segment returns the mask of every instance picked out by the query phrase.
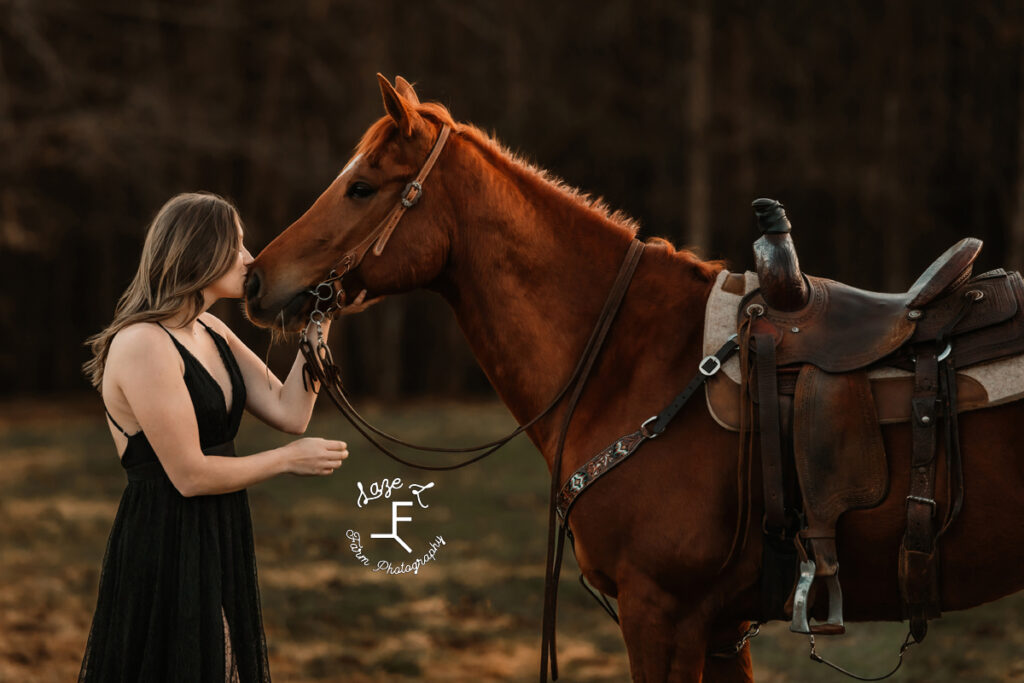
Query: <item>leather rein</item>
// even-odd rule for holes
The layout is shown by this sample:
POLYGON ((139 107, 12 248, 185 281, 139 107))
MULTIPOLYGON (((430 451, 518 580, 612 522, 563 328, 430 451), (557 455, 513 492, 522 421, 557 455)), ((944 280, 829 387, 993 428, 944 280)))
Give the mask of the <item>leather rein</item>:
POLYGON ((578 362, 562 388, 540 413, 504 437, 474 447, 450 448, 418 445, 402 440, 375 427, 359 414, 346 396, 340 372, 324 339, 322 324, 328 316, 343 309, 346 302, 341 280, 344 275, 358 266, 372 246, 375 255, 380 255, 405 211, 415 206, 423 195, 423 183, 439 156, 450 133, 450 127, 444 124, 428 158, 413 181, 407 184, 397 204, 368 236, 339 259, 326 278, 307 292, 315 301, 306 329, 316 325, 318 338, 315 347, 303 333, 300 350, 304 357, 303 386, 318 391, 325 390, 333 403, 359 433, 385 455, 404 465, 430 471, 454 470, 478 461, 493 453, 546 416, 573 390, 561 426, 553 460, 549 512, 545 591, 544 625, 542 635, 541 678, 546 678, 549 657, 553 677, 557 679, 557 665, 554 633, 558 575, 560 571, 567 521, 563 518, 560 525, 556 519, 557 501, 561 486, 561 465, 565 442, 573 415, 584 388, 629 286, 645 247, 643 242, 633 239, 591 334, 582 351, 578 362), (395 454, 381 440, 421 451, 440 453, 477 453, 461 462, 448 465, 427 465, 411 462, 395 454))
MULTIPOLYGON (((300 342, 300 350, 304 357, 303 376, 304 387, 312 389, 318 393, 325 390, 334 404, 358 432, 380 451, 392 459, 406 466, 429 471, 445 471, 457 469, 481 460, 494 452, 550 414, 572 388, 576 387, 568 413, 564 419, 555 462, 560 462, 561 448, 576 404, 621 303, 644 248, 644 243, 634 239, 614 283, 600 315, 575 367, 564 385, 551 401, 540 413, 505 436, 483 444, 457 448, 422 445, 403 440, 374 426, 358 412, 347 397, 342 381, 341 374, 323 337, 322 322, 336 308, 320 309, 325 300, 317 292, 326 286, 333 290, 326 300, 336 299, 330 279, 320 283, 310 292, 318 298, 309 322, 317 327, 318 339, 314 347, 305 334, 300 342), (419 451, 437 453, 476 453, 471 457, 459 463, 445 465, 429 465, 412 462, 396 454, 383 441, 419 451)), ((333 280, 340 281, 341 275, 332 276, 333 280)), ((557 482, 557 468, 552 475, 557 482)))
MULTIPOLYGON (((317 326, 318 338, 315 347, 304 334, 299 346, 306 362, 303 368, 304 385, 325 388, 332 401, 358 432, 383 453, 400 463, 415 468, 433 471, 453 470, 473 463, 489 455, 548 415, 561 401, 575 384, 581 392, 613 319, 618 310, 644 247, 643 243, 634 239, 594 328, 573 371, 561 389, 540 413, 505 436, 487 443, 469 447, 455 448, 419 445, 403 440, 372 425, 355 409, 345 392, 339 370, 323 337, 322 324, 327 317, 343 309, 346 303, 341 281, 344 275, 358 267, 372 247, 373 255, 380 255, 405 212, 417 204, 423 195, 423 184, 439 157, 451 133, 451 127, 444 123, 427 159, 413 180, 408 183, 399 197, 399 201, 365 238, 341 257, 323 281, 306 292, 316 300, 307 325, 317 326), (416 450, 437 453, 478 453, 464 462, 441 466, 413 463, 392 452, 381 440, 416 450)), ((572 412, 571 407, 564 421, 563 430, 567 431, 572 412)))

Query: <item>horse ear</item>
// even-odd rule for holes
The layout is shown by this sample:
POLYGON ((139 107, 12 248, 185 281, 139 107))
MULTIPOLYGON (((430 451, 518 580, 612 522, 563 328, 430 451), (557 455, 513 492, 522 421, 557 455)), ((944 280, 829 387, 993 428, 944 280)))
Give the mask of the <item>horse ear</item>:
POLYGON ((405 99, 414 105, 420 104, 420 101, 413 87, 406 79, 399 75, 400 76, 396 76, 395 87, 397 92, 402 95, 405 99))
POLYGON ((388 114, 395 122, 404 137, 411 137, 413 132, 415 120, 418 116, 409 103, 402 97, 382 74, 378 73, 377 76, 383 99, 385 108, 388 114))

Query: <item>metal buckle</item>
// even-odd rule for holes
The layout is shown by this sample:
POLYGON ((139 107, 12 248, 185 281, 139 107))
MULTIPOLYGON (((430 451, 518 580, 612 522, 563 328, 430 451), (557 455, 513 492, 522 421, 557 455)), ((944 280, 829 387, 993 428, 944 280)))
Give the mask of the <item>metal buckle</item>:
POLYGON ((722 361, 716 355, 708 355, 700 363, 698 368, 701 374, 707 377, 710 377, 714 375, 722 368, 722 361), (708 369, 705 368, 706 364, 710 362, 712 363, 712 367, 708 369))
POLYGON ((952 350, 951 342, 948 342, 944 350, 938 355, 936 361, 940 362, 946 359, 950 354, 952 350))
POLYGON ((935 516, 937 507, 936 501, 932 499, 913 495, 908 495, 906 499, 907 503, 911 502, 915 502, 931 506, 932 511, 931 513, 933 518, 935 516))
POLYGON ((657 433, 653 433, 648 430, 647 426, 658 418, 658 415, 654 415, 643 422, 640 427, 640 432, 642 436, 648 439, 655 439, 658 435, 657 433))
POLYGON ((755 303, 749 305, 746 310, 747 317, 755 318, 759 317, 765 314, 765 307, 759 303, 755 303))
POLYGON ((406 209, 413 207, 420 199, 422 195, 422 186, 420 182, 414 180, 408 184, 403 191, 401 199, 401 203, 406 209), (414 192, 411 197, 409 196, 411 192, 414 192))

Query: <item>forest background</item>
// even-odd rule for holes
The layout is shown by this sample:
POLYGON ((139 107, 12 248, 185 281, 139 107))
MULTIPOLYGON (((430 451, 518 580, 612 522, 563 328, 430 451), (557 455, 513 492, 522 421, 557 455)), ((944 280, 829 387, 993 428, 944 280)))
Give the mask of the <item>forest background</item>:
MULTIPOLYGON (((416 83, 421 97, 446 103, 457 120, 471 121, 541 166, 641 221, 643 237, 662 236, 740 271, 751 267, 752 199, 768 195, 786 204, 805 271, 869 288, 904 290, 928 262, 963 235, 982 237, 986 244, 979 268, 1024 266, 1024 2, 844 1, 541 3, 438 0, 353 2, 252 0, 172 2, 165 0, 0 0, 0 397, 88 391, 80 366, 87 357, 83 339, 104 327, 136 267, 145 227, 162 202, 178 191, 203 189, 229 196, 241 210, 253 254, 304 212, 341 169, 363 130, 383 112, 374 74, 401 75, 416 83)), ((490 392, 444 302, 432 294, 393 298, 340 326, 333 338, 350 390, 380 398, 481 395, 490 392)), ((217 310, 261 356, 267 352, 269 336, 245 323, 237 305, 222 303, 217 310)), ((272 366, 284 371, 294 350, 288 345, 271 351, 272 366)))
MULTIPOLYGON (((106 326, 137 265, 146 225, 166 198, 202 188, 236 201, 254 254, 305 211, 345 164, 362 132, 384 112, 374 73, 407 77, 425 100, 437 100, 530 160, 641 221, 641 237, 661 236, 739 271, 751 268, 755 229, 749 202, 764 195, 786 203, 804 271, 875 289, 904 290, 931 260, 964 235, 986 240, 977 270, 1024 267, 1024 3, 1019 0, 773 0, 598 2, 410 0, 0 0, 0 680, 40 683, 74 680, 85 647, 105 544, 124 484, 98 397, 80 372, 86 338, 106 326)), ((316 412, 309 434, 350 440, 353 456, 334 477, 313 480, 282 477, 251 489, 265 627, 275 681, 522 681, 537 680, 548 472, 525 438, 478 466, 434 476, 436 499, 415 528, 448 537, 445 554, 416 581, 373 574, 353 559, 344 531, 386 529, 388 511, 358 509, 355 484, 394 477, 420 482, 425 475, 387 463, 328 408, 316 412)), ((431 293, 392 298, 335 325, 331 341, 347 382, 372 420, 415 441, 456 444, 485 441, 513 427, 475 362, 446 303, 431 293)), ((936 621, 899 675, 904 683, 1024 680, 1024 593, 936 621)), ((570 556, 560 592, 560 659, 566 680, 607 683, 629 677, 622 636, 578 585, 570 556)), ((775 622, 752 643, 759 682, 841 680, 807 659, 805 641, 775 622)), ((865 674, 886 670, 904 633, 902 624, 858 624, 826 654, 865 674)), ((295 357, 294 341, 268 348, 268 334, 247 324, 237 303, 223 302, 214 310, 281 375, 295 357)), ((288 438, 246 416, 237 441, 240 454, 282 445, 288 438)))

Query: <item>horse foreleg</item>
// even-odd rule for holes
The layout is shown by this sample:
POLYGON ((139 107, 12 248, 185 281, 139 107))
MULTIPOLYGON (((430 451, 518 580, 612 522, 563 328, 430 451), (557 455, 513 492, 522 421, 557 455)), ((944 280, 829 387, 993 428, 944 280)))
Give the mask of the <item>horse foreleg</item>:
POLYGON ((711 629, 709 639, 711 651, 717 654, 708 656, 705 663, 703 679, 703 683, 754 683, 750 645, 745 642, 738 653, 732 654, 727 651, 739 643, 749 627, 748 621, 730 626, 717 626, 711 629))
POLYGON ((641 586, 633 585, 620 591, 618 598, 620 624, 629 657, 632 680, 639 683, 700 683, 703 679, 708 638, 707 619, 696 606, 681 605, 677 597, 645 581, 641 586))

